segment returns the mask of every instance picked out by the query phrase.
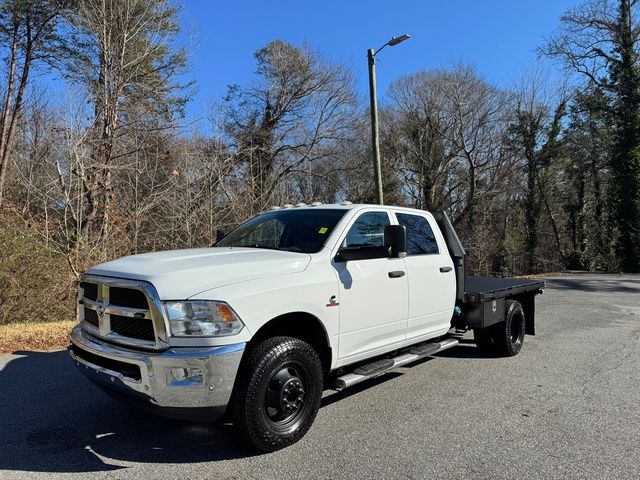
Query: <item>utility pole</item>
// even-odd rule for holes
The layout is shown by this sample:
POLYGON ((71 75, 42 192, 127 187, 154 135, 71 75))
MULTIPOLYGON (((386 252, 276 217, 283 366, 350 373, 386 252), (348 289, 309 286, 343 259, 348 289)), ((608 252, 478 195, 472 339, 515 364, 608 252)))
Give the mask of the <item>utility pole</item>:
POLYGON ((409 34, 405 34, 398 37, 394 37, 377 50, 369 49, 367 53, 368 64, 370 99, 371 128, 372 130, 372 149, 374 172, 374 177, 378 204, 384 205, 382 174, 379 140, 378 112, 377 103, 375 64, 375 56, 386 46, 394 46, 410 38, 409 34))
POLYGON ((375 53, 373 49, 368 49, 368 61, 370 100, 371 127, 372 131, 372 148, 375 186, 376 190, 378 204, 383 205, 384 203, 380 152, 379 141, 378 113, 377 104, 376 82, 375 71, 375 53))

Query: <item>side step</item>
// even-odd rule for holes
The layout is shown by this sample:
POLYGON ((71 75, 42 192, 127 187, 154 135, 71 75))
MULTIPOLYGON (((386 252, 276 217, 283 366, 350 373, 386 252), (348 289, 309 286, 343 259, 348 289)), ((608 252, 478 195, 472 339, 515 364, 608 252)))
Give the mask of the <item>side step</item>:
POLYGON ((438 342, 431 342, 420 344, 410 348, 407 352, 393 358, 378 360, 368 364, 358 367, 351 373, 346 374, 337 378, 335 384, 336 390, 341 390, 384 373, 389 370, 411 363, 426 357, 455 346, 459 343, 457 339, 448 338, 438 342))

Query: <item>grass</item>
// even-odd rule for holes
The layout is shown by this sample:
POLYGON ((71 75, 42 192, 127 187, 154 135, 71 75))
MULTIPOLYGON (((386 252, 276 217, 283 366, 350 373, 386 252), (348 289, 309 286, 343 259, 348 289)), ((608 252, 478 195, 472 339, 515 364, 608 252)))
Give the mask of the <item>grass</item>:
POLYGON ((59 321, 55 322, 29 323, 14 323, 6 325, 0 325, 0 353, 9 353, 22 350, 48 350, 66 347, 69 342, 69 332, 76 322, 74 321, 59 321))

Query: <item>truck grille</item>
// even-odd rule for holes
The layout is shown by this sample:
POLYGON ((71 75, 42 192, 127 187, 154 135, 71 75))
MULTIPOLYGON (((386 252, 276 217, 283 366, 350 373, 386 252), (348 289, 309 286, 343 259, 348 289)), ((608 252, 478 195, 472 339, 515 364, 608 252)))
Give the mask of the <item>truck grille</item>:
POLYGON ((85 321, 96 327, 99 327, 99 321, 98 316, 96 311, 86 307, 83 308, 84 312, 84 317, 85 321))
POLYGON ((155 338, 153 323, 150 319, 141 319, 126 317, 118 315, 111 315, 111 331, 123 336, 133 338, 153 341, 155 338))
POLYGON ((168 346, 168 338, 157 294, 153 286, 146 282, 97 276, 87 275, 80 284, 79 292, 80 314, 80 319, 83 329, 92 335, 104 338, 116 343, 147 348, 162 348, 168 346))
POLYGON ((94 300, 94 302, 97 298, 97 289, 98 285, 94 283, 92 283, 82 282, 80 287, 84 289, 84 295, 87 299, 94 300))
POLYGON ((110 304, 125 307, 140 309, 147 309, 149 308, 146 296, 142 291, 127 288, 117 287, 111 287, 109 295, 110 304))

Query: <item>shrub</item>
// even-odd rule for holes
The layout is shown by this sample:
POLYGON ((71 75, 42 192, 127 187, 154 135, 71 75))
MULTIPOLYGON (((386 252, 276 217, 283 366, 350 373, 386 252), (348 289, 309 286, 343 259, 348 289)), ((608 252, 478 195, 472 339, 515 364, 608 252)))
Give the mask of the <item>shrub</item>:
POLYGON ((67 320, 75 318, 75 278, 66 261, 65 257, 48 249, 40 237, 21 226, 7 221, 7 216, 3 215, 0 224, 0 325, 18 322, 34 322, 67 320))

